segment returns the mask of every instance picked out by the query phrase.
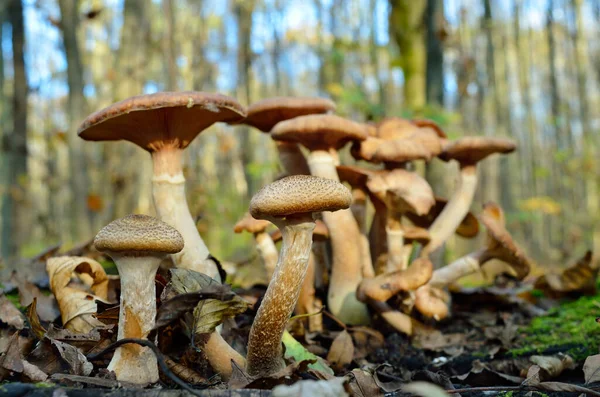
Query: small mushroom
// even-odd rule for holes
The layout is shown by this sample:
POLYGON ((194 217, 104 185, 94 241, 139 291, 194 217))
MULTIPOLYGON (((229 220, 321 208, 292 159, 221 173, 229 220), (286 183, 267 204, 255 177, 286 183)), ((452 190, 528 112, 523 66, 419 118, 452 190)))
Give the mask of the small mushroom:
POLYGON ((329 179, 302 175, 294 175, 267 185, 252 198, 250 205, 250 212, 254 218, 268 220, 275 224, 282 231, 282 244, 278 264, 254 320, 249 337, 246 370, 251 377, 259 377, 271 375, 284 367, 282 352, 281 339, 288 321, 296 305, 302 283, 306 273, 311 250, 313 229, 315 228, 314 213, 324 211, 336 211, 347 208, 351 203, 351 195, 347 188, 338 182, 329 179))
POLYGON ((448 143, 439 157, 444 161, 457 160, 460 166, 460 178, 454 194, 443 210, 430 227, 431 241, 423 251, 427 254, 431 254, 440 247, 455 231, 468 212, 473 199, 477 182, 476 166, 478 162, 495 153, 510 153, 516 149, 516 144, 510 139, 475 136, 477 137, 464 137, 452 142, 448 143))
MULTIPOLYGON (((153 217, 142 215, 130 215, 110 223, 98 232, 93 243, 96 249, 109 255, 115 262, 120 276, 121 288, 118 339, 129 338, 145 339, 153 327, 156 315, 155 288, 155 275, 161 261, 168 255, 181 251, 184 245, 184 240, 177 230, 165 223, 153 217)), ((153 352, 148 348, 133 344, 126 344, 116 349, 108 369, 114 371, 118 380, 142 384, 158 382, 158 373, 157 362, 153 352)))
MULTIPOLYGON (((362 266, 360 242, 360 232, 350 209, 331 213, 323 213, 323 219, 329 228, 332 251, 332 266, 328 299, 329 310, 340 320, 349 324, 361 324, 368 323, 370 319, 367 308, 363 303, 356 300, 355 291, 362 278, 362 266)), ((277 124, 271 132, 272 139, 299 143, 310 150, 308 164, 312 175, 330 179, 339 182, 339 178, 336 170, 335 157, 332 153, 352 141, 358 141, 366 139, 368 133, 366 125, 357 123, 334 115, 310 115, 293 118, 277 124)))
MULTIPOLYGON (((530 273, 531 261, 520 247, 515 243, 510 234, 506 229, 503 211, 497 204, 489 202, 485 204, 481 216, 481 221, 487 229, 487 237, 486 246, 457 260, 442 268, 435 270, 427 285, 428 287, 440 289, 461 278, 480 270, 482 265, 493 258, 507 263, 513 271, 518 279, 522 279, 530 273)), ((414 305, 423 313, 428 312, 436 313, 437 318, 444 318, 440 311, 425 307, 430 300, 423 301, 417 305, 417 299, 414 305), (420 309, 424 308, 425 312, 420 309)), ((431 290, 416 295, 424 297, 429 294, 431 290)))
POLYGON ((274 242, 270 235, 266 230, 270 223, 269 221, 255 219, 247 212, 242 219, 235 224, 234 229, 235 234, 245 232, 253 233, 257 249, 267 273, 269 280, 275 270, 278 258, 278 253, 274 242))
POLYGON ((162 92, 131 97, 92 114, 83 121, 78 130, 79 135, 83 140, 100 141, 127 140, 151 153, 153 165, 153 198, 157 213, 160 219, 177 229, 183 236, 185 243, 184 250, 172 256, 176 266, 200 272, 220 281, 220 276, 216 265, 209 259, 209 251, 198 231, 194 220, 189 210, 185 194, 185 178, 183 174, 183 152, 198 134, 216 122, 234 122, 243 119, 245 115, 245 108, 232 98, 223 95, 188 91, 190 92, 162 92))

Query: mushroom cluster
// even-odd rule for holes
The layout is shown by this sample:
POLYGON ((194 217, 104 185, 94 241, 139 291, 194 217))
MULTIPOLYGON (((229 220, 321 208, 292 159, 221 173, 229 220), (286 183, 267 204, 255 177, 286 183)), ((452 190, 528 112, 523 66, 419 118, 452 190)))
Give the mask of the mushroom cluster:
MULTIPOLYGON (((186 201, 182 153, 198 134, 217 122, 248 125, 270 135, 276 145, 284 176, 259 190, 250 201, 249 211, 233 228, 234 233, 251 232, 270 280, 253 322, 248 339, 246 358, 230 346, 216 330, 205 338, 202 349, 213 370, 228 380, 237 364, 252 378, 270 376, 284 368, 282 338, 292 313, 309 314, 309 331, 319 330, 322 322, 320 315, 321 301, 338 321, 351 325, 369 324, 373 310, 400 332, 412 334, 414 313, 440 320, 450 314, 450 297, 444 287, 464 276, 480 270, 482 265, 493 258, 508 263, 518 279, 529 273, 529 260, 507 232, 502 211, 495 203, 486 204, 479 218, 487 230, 487 246, 436 270, 430 258, 453 234, 476 237, 480 223, 470 211, 477 184, 477 163, 490 155, 514 152, 516 143, 499 137, 464 137, 452 141, 434 121, 388 118, 375 125, 361 123, 333 114, 336 105, 328 99, 280 97, 265 99, 246 108, 228 96, 198 92, 166 92, 129 98, 90 115, 81 125, 78 136, 90 141, 127 140, 149 152, 153 163, 153 196, 157 217, 133 215, 114 221, 97 233, 95 247, 114 259, 120 273, 121 287, 118 338, 146 338, 153 327, 156 310, 154 279, 161 260, 170 256, 175 266, 201 273, 222 283, 221 275, 197 228, 186 201), (455 193, 447 200, 435 196, 433 187, 415 171, 414 162, 436 159, 455 161, 461 166, 455 193), (354 164, 342 164, 339 152, 348 144, 354 164)), ((117 349, 109 367, 119 380, 149 384, 158 380, 156 360, 147 348, 127 343, 117 349)))

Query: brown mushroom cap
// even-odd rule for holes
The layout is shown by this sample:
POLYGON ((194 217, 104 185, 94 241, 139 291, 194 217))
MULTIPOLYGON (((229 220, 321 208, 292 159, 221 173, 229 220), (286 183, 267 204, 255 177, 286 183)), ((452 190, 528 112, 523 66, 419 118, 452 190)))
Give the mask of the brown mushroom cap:
POLYGON ((368 136, 366 140, 362 141, 356 141, 352 144, 350 152, 353 157, 357 160, 371 161, 374 154, 377 150, 385 141, 381 139, 372 136, 368 136))
MULTIPOLYGON (((317 219, 315 222, 315 227, 313 233, 313 241, 324 241, 329 239, 329 231, 326 225, 323 221, 317 219)), ((277 229, 270 234, 272 241, 276 242, 280 241, 282 237, 281 230, 277 229)))
POLYGON ((354 166, 341 165, 336 167, 340 181, 349 183, 353 188, 365 188, 369 177, 378 172, 376 171, 354 166))
POLYGON ((102 252, 106 251, 117 252, 133 252, 173 254, 182 250, 184 245, 184 240, 178 231, 166 223, 150 216, 133 214, 116 220, 107 225, 99 231, 94 240, 94 245, 97 250, 102 252))
POLYGON ((408 139, 423 146, 429 153, 431 157, 435 157, 439 155, 443 150, 445 140, 439 137, 436 131, 430 128, 421 128, 420 130, 409 137, 408 139))
POLYGON ((405 243, 409 243, 416 242, 422 245, 426 245, 430 240, 430 235, 427 229, 415 226, 411 226, 405 225, 407 226, 403 226, 403 236, 405 243))
POLYGON ((299 143, 311 150, 327 150, 331 148, 336 149, 340 148, 350 141, 361 141, 366 139, 368 135, 368 131, 367 126, 335 115, 324 114, 326 115, 313 115, 301 116, 278 123, 271 131, 271 135, 274 140, 290 141, 299 143))
POLYGON ((372 155, 371 160, 375 162, 398 163, 403 163, 416 160, 431 160, 431 153, 427 148, 419 142, 409 139, 396 139, 394 140, 386 141, 385 143, 378 146, 376 151, 372 155))
MULTIPOLYGON (((427 214, 420 216, 413 213, 407 213, 406 215, 413 224, 422 228, 429 228, 442 211, 449 200, 439 197, 435 197, 435 203, 434 205, 427 214)), ((479 229, 479 223, 476 217, 470 212, 462 220, 455 233, 462 237, 468 238, 472 238, 478 235, 479 229)))
POLYGON ((264 132, 270 132, 276 124, 282 121, 305 115, 327 113, 336 109, 336 105, 331 99, 316 97, 272 97, 257 102, 251 105, 247 109, 247 116, 243 123, 254 127, 264 132))
POLYGON ((427 128, 434 130, 439 138, 446 139, 448 138, 447 135, 441 128, 438 124, 431 120, 427 119, 416 119, 411 121, 412 123, 422 129, 427 128))
POLYGON ((516 143, 512 140, 504 138, 487 137, 479 136, 464 137, 450 142, 444 147, 442 152, 439 156, 443 161, 448 161, 453 159, 464 165, 473 165, 490 155, 496 153, 502 153, 504 154, 512 152, 517 148, 516 143))
POLYGON ((260 219, 291 216, 297 214, 327 211, 335 211, 348 208, 352 201, 352 196, 349 190, 339 182, 329 179, 307 175, 294 175, 279 180, 265 186, 253 196, 249 209, 251 216, 260 219))
POLYGON ((489 202, 484 204, 483 211, 480 217, 487 230, 487 250, 491 258, 498 259, 508 264, 515 271, 517 278, 522 279, 528 275, 530 270, 530 260, 525 253, 514 241, 505 227, 505 223, 504 214, 501 208, 495 203, 489 202))
POLYGON ((398 208, 403 212, 413 212, 417 214, 426 214, 435 203, 433 192, 427 181, 415 173, 400 169, 380 172, 370 177, 367 186, 370 192, 383 201, 388 202, 391 197, 394 206, 398 208))
POLYGON ((378 123, 377 127, 377 137, 384 140, 391 140, 402 139, 408 137, 420 129, 408 120, 402 118, 396 117, 391 117, 385 119, 378 123))
POLYGON ((234 99, 225 95, 209 93, 188 91, 189 92, 162 92, 146 95, 135 96, 113 104, 87 117, 79 127, 78 134, 83 139, 93 141, 127 140, 149 151, 153 151, 155 146, 165 141, 176 143, 179 147, 184 148, 201 132, 216 122, 234 122, 245 118, 245 108, 234 99))
POLYGON ((246 213, 242 219, 235 224, 233 229, 235 233, 241 233, 245 231, 254 234, 264 232, 271 223, 269 221, 257 219, 253 218, 249 213, 246 213))

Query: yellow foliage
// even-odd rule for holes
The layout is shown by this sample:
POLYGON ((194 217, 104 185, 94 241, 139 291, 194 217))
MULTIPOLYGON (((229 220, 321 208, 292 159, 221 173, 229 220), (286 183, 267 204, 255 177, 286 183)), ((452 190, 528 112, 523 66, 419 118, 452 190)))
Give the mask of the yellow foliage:
POLYGON ((329 83, 326 88, 327 92, 333 96, 339 96, 343 93, 344 89, 342 85, 339 83, 329 83))
POLYGON ((538 196, 536 197, 532 197, 519 203, 519 208, 524 211, 538 211, 544 214, 555 215, 559 214, 561 211, 561 205, 550 197, 546 196, 538 196))

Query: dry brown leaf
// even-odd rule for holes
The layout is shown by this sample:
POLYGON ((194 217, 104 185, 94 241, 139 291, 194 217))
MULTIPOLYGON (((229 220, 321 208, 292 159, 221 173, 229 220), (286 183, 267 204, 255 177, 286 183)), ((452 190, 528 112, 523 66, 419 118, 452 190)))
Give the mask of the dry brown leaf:
POLYGON ((345 330, 342 330, 334 340, 327 355, 327 360, 331 365, 334 370, 339 371, 351 363, 354 355, 354 346, 351 335, 345 330))
POLYGON ((561 357, 551 356, 539 356, 535 355, 530 357, 530 361, 539 366, 542 371, 540 373, 540 381, 544 381, 556 378, 566 369, 572 369, 574 365, 574 361, 570 356, 566 355, 561 357))
POLYGON ((0 295, 0 321, 6 324, 19 330, 23 329, 25 324, 23 315, 15 305, 3 295, 0 295))
POLYGON ((585 381, 587 384, 596 382, 600 382, 600 354, 598 354, 587 357, 583 366, 584 375, 585 381))
POLYGON ((535 284, 535 288, 543 291, 547 294, 553 296, 558 293, 575 292, 584 292, 595 293, 596 289, 596 281, 600 268, 593 267, 592 260, 592 251, 587 251, 585 255, 578 260, 575 264, 566 269, 560 274, 551 273, 540 277, 535 284))
POLYGON ((27 281, 19 274, 13 273, 10 281, 18 288, 20 302, 21 306, 26 307, 30 305, 36 297, 37 301, 37 313, 41 321, 50 322, 55 320, 60 314, 55 298, 51 295, 46 295, 40 291, 41 290, 32 283, 27 281))
POLYGON ((26 316, 29 323, 32 331, 36 338, 40 340, 43 338, 46 333, 46 329, 41 325, 37 310, 37 298, 34 298, 30 305, 26 309, 26 316))
POLYGON ((376 383, 373 374, 367 371, 357 368, 351 371, 347 376, 350 379, 348 384, 352 397, 383 397, 384 393, 383 392, 376 383))
POLYGON ((28 382, 41 382, 46 380, 48 376, 36 366, 23 359, 21 353, 21 349, 18 332, 15 332, 11 338, 7 349, 0 357, 0 380, 19 374, 24 376, 28 382))
POLYGON ((344 387, 346 380, 343 378, 331 378, 333 379, 316 381, 312 380, 305 380, 299 381, 290 386, 284 385, 276 386, 271 392, 272 397, 312 397, 316 396, 325 397, 346 397, 348 394, 344 387))
POLYGON ((105 325, 94 316, 97 312, 96 300, 107 300, 108 278, 101 264, 91 258, 62 256, 47 259, 47 270, 50 281, 50 288, 57 299, 64 327, 75 332, 86 333, 96 327, 105 325), (72 282, 73 277, 80 281, 79 285, 72 282))

